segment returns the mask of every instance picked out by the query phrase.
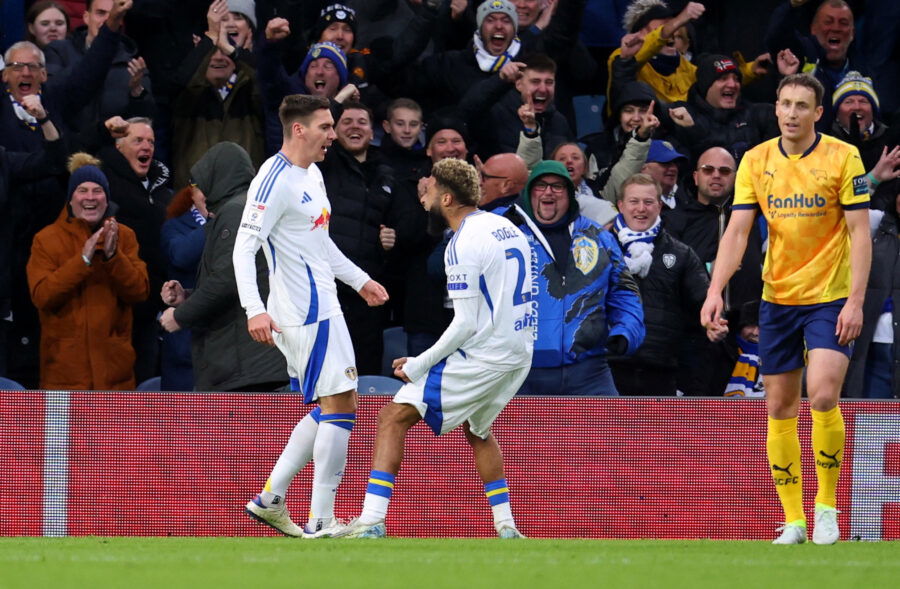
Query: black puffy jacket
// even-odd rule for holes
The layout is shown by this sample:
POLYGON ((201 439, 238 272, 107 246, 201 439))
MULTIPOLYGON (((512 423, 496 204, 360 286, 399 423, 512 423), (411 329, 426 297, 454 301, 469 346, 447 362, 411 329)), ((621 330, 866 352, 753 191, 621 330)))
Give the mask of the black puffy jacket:
POLYGON ((678 349, 686 328, 692 322, 698 322, 700 309, 705 299, 709 281, 709 277, 702 263, 691 248, 674 238, 665 230, 661 230, 654 243, 653 261, 646 277, 642 278, 634 275, 640 290, 646 335, 641 345, 633 356, 609 358, 609 362, 614 367, 616 363, 622 363, 673 368, 678 367, 678 349))
POLYGON ((394 227, 395 223, 392 217, 392 205, 395 189, 392 169, 383 163, 375 150, 370 148, 367 160, 361 163, 336 141, 328 150, 325 160, 319 164, 332 208, 329 230, 332 240, 345 255, 374 279, 378 280, 384 268, 387 256, 379 240, 380 225, 394 227))

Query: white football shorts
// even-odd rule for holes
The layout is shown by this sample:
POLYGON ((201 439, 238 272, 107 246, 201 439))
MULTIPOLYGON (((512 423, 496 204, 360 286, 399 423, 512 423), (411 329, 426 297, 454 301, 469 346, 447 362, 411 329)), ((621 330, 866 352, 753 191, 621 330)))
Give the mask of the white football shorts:
POLYGON ((276 345, 286 358, 289 375, 293 385, 299 384, 299 391, 303 391, 304 403, 311 403, 322 397, 330 396, 356 389, 358 380, 354 354, 348 330, 343 315, 337 315, 325 320, 308 325, 282 327, 282 333, 273 333, 276 345))
POLYGON ((450 431, 468 420, 471 432, 484 440, 490 433, 491 425, 519 389, 530 371, 530 367, 523 367, 508 371, 495 371, 467 360, 458 351, 432 367, 426 375, 417 381, 405 384, 393 398, 393 402, 413 405, 437 436, 450 431))

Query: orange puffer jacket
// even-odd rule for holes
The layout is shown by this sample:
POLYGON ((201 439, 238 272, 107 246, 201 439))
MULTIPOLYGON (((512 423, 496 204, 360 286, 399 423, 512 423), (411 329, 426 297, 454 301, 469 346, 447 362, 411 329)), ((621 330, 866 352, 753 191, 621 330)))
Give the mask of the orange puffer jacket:
POLYGON ((64 208, 57 220, 36 235, 27 267, 27 274, 32 300, 39 312, 41 326, 40 363, 40 382, 43 389, 76 390, 116 390, 133 389, 135 385, 133 369, 135 354, 131 343, 132 321, 131 305, 148 297, 149 285, 146 266, 138 257, 138 244, 133 230, 120 224, 117 253, 106 262, 101 254, 95 255, 90 267, 82 260, 82 248, 92 232, 85 222, 69 216, 68 209, 64 208))

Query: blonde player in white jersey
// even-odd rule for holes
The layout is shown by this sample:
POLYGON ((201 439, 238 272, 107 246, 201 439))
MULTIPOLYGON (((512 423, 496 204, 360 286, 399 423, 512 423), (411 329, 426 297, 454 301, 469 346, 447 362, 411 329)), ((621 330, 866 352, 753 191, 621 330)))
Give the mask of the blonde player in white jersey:
POLYGON ((284 98, 278 113, 284 127, 284 141, 280 152, 266 161, 251 184, 232 256, 240 299, 248 317, 248 330, 255 341, 277 346, 286 358, 293 391, 302 391, 304 403, 320 403, 297 424, 261 492, 245 505, 247 514, 289 536, 309 538, 327 537, 340 526, 334 516, 334 498, 344 470, 350 433, 354 423, 357 402, 355 361, 349 334, 337 299, 335 277, 355 289, 372 306, 384 304, 388 298, 386 290, 342 254, 328 235, 328 227, 331 211, 321 174, 314 162, 321 161, 336 135, 327 99, 303 95, 291 95, 284 98), (312 458, 315 465, 309 519, 303 528, 294 523, 285 505, 285 494, 292 479, 312 458), (270 293, 267 306, 261 301, 256 281, 255 254, 263 246, 269 269, 270 293))
POLYGON ((407 382, 381 411, 370 475, 362 514, 334 537, 382 537, 386 535, 385 518, 395 479, 401 463, 405 436, 408 429, 422 418, 437 436, 463 425, 467 442, 472 446, 477 469, 493 512, 495 529, 501 538, 521 538, 511 512, 500 447, 490 430, 494 420, 512 398, 528 374, 532 360, 534 318, 531 301, 530 246, 521 232, 505 218, 476 209, 480 196, 480 179, 475 167, 450 157, 435 164, 424 195, 420 199, 430 216, 442 218, 456 232, 445 253, 448 293, 454 304, 454 319, 437 342, 418 357, 394 359, 395 375, 407 382))

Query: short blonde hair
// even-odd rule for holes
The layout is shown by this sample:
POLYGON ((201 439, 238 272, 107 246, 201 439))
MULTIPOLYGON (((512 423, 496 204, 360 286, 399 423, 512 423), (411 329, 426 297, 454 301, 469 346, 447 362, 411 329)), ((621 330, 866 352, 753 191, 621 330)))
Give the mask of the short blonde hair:
POLYGON ((624 181, 618 196, 618 200, 621 201, 625 199, 625 190, 628 186, 635 185, 639 185, 654 186, 658 198, 661 198, 662 190, 661 186, 658 181, 649 175, 644 173, 636 173, 624 181))
POLYGON ((446 158, 434 164, 431 174, 439 186, 452 194, 457 202, 463 205, 472 206, 477 206, 481 199, 480 177, 475 167, 462 160, 455 158, 446 158))

